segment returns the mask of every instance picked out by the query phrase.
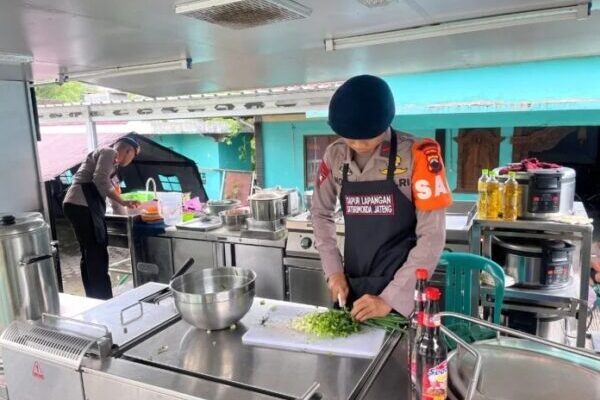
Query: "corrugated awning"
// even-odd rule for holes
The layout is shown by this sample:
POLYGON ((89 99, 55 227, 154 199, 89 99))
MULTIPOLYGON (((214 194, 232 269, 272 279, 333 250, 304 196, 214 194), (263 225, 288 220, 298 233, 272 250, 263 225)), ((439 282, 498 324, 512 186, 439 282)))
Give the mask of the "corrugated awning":
MULTIPOLYGON (((43 181, 51 180, 83 161, 88 153, 87 135, 71 134, 42 134, 42 141, 38 142, 38 149, 43 181)), ((120 137, 126 135, 123 133, 98 134, 98 147, 108 146, 113 143, 120 137)))

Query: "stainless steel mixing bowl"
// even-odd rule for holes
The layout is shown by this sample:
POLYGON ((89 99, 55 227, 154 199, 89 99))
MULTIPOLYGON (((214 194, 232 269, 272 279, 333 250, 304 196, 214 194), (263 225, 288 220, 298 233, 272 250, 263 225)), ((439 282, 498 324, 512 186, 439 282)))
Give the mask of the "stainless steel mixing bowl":
POLYGON ((185 321, 197 328, 209 330, 215 330, 227 328, 239 321, 249 310, 254 300, 256 274, 251 270, 241 268, 221 267, 200 270, 184 274, 172 280, 170 286, 175 300, 175 304, 185 321))

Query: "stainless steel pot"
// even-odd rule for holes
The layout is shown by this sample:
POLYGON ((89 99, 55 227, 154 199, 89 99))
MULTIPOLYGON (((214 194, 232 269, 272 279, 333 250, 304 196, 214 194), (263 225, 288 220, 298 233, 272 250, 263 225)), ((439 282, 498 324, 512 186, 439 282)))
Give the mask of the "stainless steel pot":
POLYGON ((175 300, 175 304, 183 319, 191 325, 197 328, 209 330, 215 330, 227 328, 241 319, 250 309, 254 300, 256 274, 251 270, 239 268, 223 267, 207 269, 186 273, 172 280, 170 286, 175 300))
POLYGON ((229 210, 240 206, 241 202, 238 200, 209 200, 207 203, 207 210, 210 215, 218 216, 220 212, 229 210))
POLYGON ((250 215, 250 211, 243 209, 236 209, 234 210, 229 210, 220 212, 219 216, 222 222, 226 229, 234 231, 240 230, 245 224, 247 219, 250 215))
MULTIPOLYGON (((558 216, 571 214, 573 210, 575 194, 576 172, 570 168, 563 167, 554 169, 543 169, 531 171, 516 172, 516 178, 519 184, 520 193, 519 210, 519 217, 527 219, 549 219, 558 216)), ((508 175, 499 175, 498 178, 503 183, 508 177, 508 175)), ((498 168, 495 172, 499 173, 502 168, 498 168)))
POLYGON ((249 198, 250 206, 253 219, 257 221, 274 221, 282 218, 285 216, 284 207, 284 195, 272 192, 260 192, 253 195, 249 198))
POLYGON ((9 323, 15 319, 32 320, 40 319, 43 313, 59 314, 59 307, 58 286, 53 262, 49 228, 40 213, 28 213, 14 216, 10 215, 0 215, 0 331, 4 330, 9 323))
POLYGON ((492 259, 503 267, 507 275, 513 277, 517 286, 533 288, 556 288, 568 285, 572 270, 572 254, 575 246, 563 241, 553 241, 534 239, 522 239, 518 242, 504 238, 493 237, 492 259))

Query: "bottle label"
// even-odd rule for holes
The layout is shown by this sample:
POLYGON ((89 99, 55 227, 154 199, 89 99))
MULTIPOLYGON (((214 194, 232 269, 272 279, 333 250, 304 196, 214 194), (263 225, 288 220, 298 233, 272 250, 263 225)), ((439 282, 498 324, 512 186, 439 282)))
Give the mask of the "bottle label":
POLYGON ((414 293, 414 300, 418 302, 422 302, 425 303, 427 299, 426 300, 426 296, 424 292, 418 292, 420 291, 416 289, 414 293))
POLYGON ((426 373, 423 374, 422 393, 421 399, 426 400, 445 400, 447 397, 447 384, 448 376, 447 361, 446 360, 431 368, 427 368, 426 373))
POLYGON ((441 324, 441 318, 438 313, 434 315, 430 316, 427 316, 425 320, 426 326, 431 327, 439 327, 441 324))

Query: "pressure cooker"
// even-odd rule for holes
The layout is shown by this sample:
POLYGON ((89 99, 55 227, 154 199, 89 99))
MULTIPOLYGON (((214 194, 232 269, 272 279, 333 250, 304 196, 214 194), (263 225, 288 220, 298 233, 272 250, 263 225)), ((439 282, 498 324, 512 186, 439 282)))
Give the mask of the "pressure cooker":
POLYGON ((511 239, 494 237, 492 245, 492 259, 502 266, 506 274, 514 278, 516 286, 531 288, 558 288, 568 285, 572 270, 573 252, 575 248, 572 244, 558 240, 524 239, 511 239))
MULTIPOLYGON (((549 169, 540 169, 528 171, 522 171, 516 172, 516 178, 519 184, 520 193, 519 210, 518 214, 520 218, 529 219, 550 219, 562 215, 567 215, 572 214, 575 195, 575 190, 576 174, 574 169, 564 167, 549 169)), ((506 168, 497 168, 498 180, 503 183, 508 178, 508 174, 500 175, 500 172, 506 168)))

